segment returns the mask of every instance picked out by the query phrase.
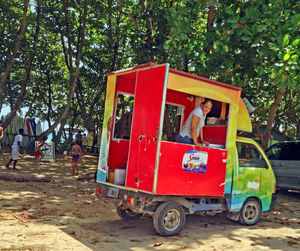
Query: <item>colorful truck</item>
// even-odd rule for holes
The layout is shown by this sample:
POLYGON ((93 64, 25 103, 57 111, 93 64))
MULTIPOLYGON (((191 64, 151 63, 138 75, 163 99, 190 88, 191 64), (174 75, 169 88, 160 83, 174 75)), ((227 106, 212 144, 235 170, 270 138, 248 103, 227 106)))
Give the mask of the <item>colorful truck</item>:
POLYGON ((238 136, 242 132, 252 132, 252 126, 247 108, 242 99, 240 88, 170 68, 168 64, 159 65, 152 63, 142 65, 107 74, 107 87, 104 117, 97 175, 97 184, 96 193, 99 198, 115 203, 117 212, 122 219, 135 219, 145 214, 153 216, 153 224, 157 233, 164 236, 176 235, 183 229, 187 214, 226 212, 229 218, 246 225, 254 225, 259 221, 261 212, 270 210, 274 204, 276 187, 275 177, 269 162, 263 151, 257 143, 250 139, 238 136), (196 146, 174 142, 188 116, 206 97, 213 101, 213 108, 207 116, 206 124, 203 129, 204 139, 211 144, 200 149, 196 146))

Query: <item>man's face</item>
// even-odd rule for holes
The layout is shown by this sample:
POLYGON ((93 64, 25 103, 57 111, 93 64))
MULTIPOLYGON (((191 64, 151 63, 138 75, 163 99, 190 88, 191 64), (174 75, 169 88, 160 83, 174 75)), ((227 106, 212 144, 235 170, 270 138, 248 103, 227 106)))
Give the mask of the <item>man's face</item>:
POLYGON ((202 105, 202 109, 204 114, 206 115, 210 112, 212 108, 212 104, 208 103, 206 103, 202 105))

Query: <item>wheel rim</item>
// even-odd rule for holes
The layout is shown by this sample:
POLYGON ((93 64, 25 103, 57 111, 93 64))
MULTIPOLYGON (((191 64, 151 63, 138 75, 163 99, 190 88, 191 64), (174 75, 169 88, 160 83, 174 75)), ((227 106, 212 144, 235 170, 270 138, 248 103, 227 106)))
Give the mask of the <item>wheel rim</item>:
POLYGON ((164 220, 164 224, 165 228, 171 231, 175 230, 180 224, 181 219, 180 218, 180 212, 178 210, 174 209, 169 209, 165 215, 164 220))
POLYGON ((255 203, 251 203, 245 208, 244 213, 244 217, 246 221, 247 219, 247 222, 252 222, 256 220, 258 213, 258 209, 256 204, 255 203))

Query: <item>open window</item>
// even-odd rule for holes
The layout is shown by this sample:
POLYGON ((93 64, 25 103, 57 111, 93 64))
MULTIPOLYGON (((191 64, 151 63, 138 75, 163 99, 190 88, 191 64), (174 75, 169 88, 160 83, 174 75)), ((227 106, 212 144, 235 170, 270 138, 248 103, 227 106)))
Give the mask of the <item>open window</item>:
POLYGON ((165 107, 164 121, 163 132, 163 140, 175 142, 175 140, 177 136, 180 132, 183 124, 184 106, 182 105, 167 103, 165 107))
POLYGON ((125 139, 130 139, 130 135, 131 129, 132 119, 134 100, 134 96, 129 94, 118 92, 117 97, 115 117, 114 128, 114 138, 125 139))

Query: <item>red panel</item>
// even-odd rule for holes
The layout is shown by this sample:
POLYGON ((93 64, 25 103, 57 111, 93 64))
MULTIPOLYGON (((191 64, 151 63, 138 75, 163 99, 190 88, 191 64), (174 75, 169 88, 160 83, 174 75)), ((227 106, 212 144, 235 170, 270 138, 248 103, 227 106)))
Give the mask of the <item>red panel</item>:
POLYGON ((131 132, 130 151, 128 163, 126 186, 146 191, 152 192, 154 175, 155 163, 156 156, 158 131, 160 118, 165 70, 165 66, 161 66, 152 69, 142 70, 138 72, 135 96, 135 100, 133 116, 133 120, 131 132))
POLYGON ((168 89, 167 91, 166 102, 167 102, 185 106, 184 113, 184 122, 185 122, 191 112, 194 110, 195 106, 195 100, 194 98, 192 102, 188 99, 186 98, 193 96, 188 94, 187 94, 172 90, 168 89))
POLYGON ((116 168, 121 169, 125 168, 128 158, 129 144, 129 140, 125 140, 121 139, 123 140, 111 140, 110 145, 108 159, 108 165, 110 170, 115 170, 116 168))
POLYGON ((208 148, 204 148, 200 151, 207 152, 207 163, 205 172, 200 173, 189 171, 183 169, 183 159, 184 155, 188 150, 195 149, 196 147, 189 145, 179 143, 167 142, 162 142, 161 147, 161 152, 157 184, 157 190, 156 194, 165 195, 177 195, 200 196, 224 196, 224 187, 226 168, 227 150, 208 148))
POLYGON ((118 77, 117 86, 117 91, 119 91, 127 93, 134 94, 135 88, 135 79, 128 78, 122 77, 118 77))
POLYGON ((226 141, 227 126, 206 126, 204 127, 203 128, 203 136, 205 140, 212 144, 218 144, 225 145, 226 141))

